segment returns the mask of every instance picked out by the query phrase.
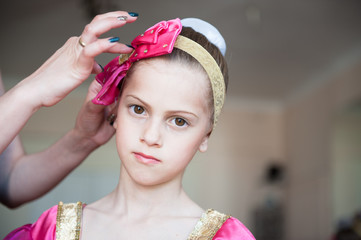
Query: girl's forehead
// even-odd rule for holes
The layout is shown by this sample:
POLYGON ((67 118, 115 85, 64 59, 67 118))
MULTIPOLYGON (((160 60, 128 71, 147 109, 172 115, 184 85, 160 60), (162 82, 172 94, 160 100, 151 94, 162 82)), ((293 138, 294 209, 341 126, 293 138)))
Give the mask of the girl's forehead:
POLYGON ((151 59, 153 60, 142 61, 138 62, 131 74, 127 79, 124 91, 129 92, 138 93, 141 97, 150 99, 151 98, 158 98, 166 100, 171 98, 174 100, 178 99, 192 103, 193 102, 198 102, 207 104, 208 93, 210 89, 210 84, 207 77, 203 72, 178 62, 168 61, 161 59, 151 59))
POLYGON ((155 85, 168 85, 174 82, 178 82, 182 84, 190 87, 197 88, 206 89, 209 84, 208 78, 205 72, 199 70, 199 68, 189 65, 183 63, 178 61, 170 61, 165 59, 159 58, 149 59, 140 61, 136 63, 135 68, 130 77, 133 81, 137 81, 148 84, 155 85), (169 81, 155 81, 158 79, 166 79, 169 81), (143 79, 148 79, 145 81, 140 81, 143 79))
POLYGON ((165 58, 159 57, 155 57, 157 58, 153 58, 141 60, 133 64, 135 68, 134 72, 138 72, 145 69, 149 71, 152 70, 165 73, 168 74, 175 74, 179 71, 176 70, 179 69, 190 71, 196 71, 195 67, 189 66, 189 65, 177 60, 170 60, 165 58))

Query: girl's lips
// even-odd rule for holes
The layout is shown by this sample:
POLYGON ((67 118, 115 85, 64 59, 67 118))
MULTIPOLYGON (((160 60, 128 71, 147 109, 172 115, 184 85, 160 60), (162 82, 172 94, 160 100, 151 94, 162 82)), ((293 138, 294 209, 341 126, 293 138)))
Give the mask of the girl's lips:
POLYGON ((135 157, 142 163, 149 164, 157 164, 161 162, 161 161, 151 156, 141 153, 137 152, 138 153, 134 153, 135 157))

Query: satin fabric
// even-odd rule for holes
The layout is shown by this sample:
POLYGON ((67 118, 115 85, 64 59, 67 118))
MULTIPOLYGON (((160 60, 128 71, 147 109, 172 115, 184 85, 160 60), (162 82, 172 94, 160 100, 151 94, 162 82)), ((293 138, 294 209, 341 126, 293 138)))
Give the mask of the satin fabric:
POLYGON ((168 54, 172 52, 176 40, 182 29, 181 21, 177 18, 172 20, 160 22, 148 29, 142 34, 136 37, 131 44, 134 48, 133 52, 125 62, 119 62, 119 57, 117 57, 106 65, 103 72, 96 75, 96 79, 102 86, 102 88, 97 95, 92 101, 93 103, 103 105, 109 105, 115 102, 119 95, 120 91, 118 87, 120 83, 126 75, 132 64, 133 63, 139 60, 168 54))
MULTIPOLYGON (((21 227, 16 229, 7 235, 3 240, 56 240, 56 227, 57 205, 44 212, 34 224, 27 224, 21 227)), ((214 240, 255 240, 255 239, 249 230, 236 218, 230 217, 222 226, 217 232, 213 239, 214 240)))
POLYGON ((217 232, 215 236, 214 235, 213 240, 255 240, 255 239, 251 232, 237 219, 233 217, 230 217, 222 226, 217 232))
POLYGON ((56 224, 57 209, 57 205, 44 212, 38 219, 35 223, 31 224, 27 224, 21 227, 16 229, 7 235, 3 240, 55 240, 56 224))

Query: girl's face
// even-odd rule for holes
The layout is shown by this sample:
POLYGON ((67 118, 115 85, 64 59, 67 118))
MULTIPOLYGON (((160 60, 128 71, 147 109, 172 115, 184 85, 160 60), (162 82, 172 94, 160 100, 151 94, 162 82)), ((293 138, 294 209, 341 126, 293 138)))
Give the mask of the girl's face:
POLYGON ((198 150, 202 152, 207 151, 207 142, 212 126, 210 119, 211 110, 208 104, 208 99, 209 84, 205 74, 198 70, 191 69, 179 63, 166 61, 161 59, 150 59, 145 62, 139 62, 137 67, 125 83, 119 103, 117 118, 114 124, 116 131, 116 141, 118 153, 125 171, 136 183, 144 185, 156 185, 175 180, 180 180, 186 167, 198 150))

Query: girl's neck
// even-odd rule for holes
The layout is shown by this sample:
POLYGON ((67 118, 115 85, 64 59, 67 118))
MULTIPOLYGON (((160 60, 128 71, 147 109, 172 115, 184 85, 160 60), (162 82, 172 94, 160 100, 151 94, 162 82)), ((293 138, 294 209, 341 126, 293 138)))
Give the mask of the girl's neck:
POLYGON ((190 210, 189 214, 193 213, 195 209, 199 210, 200 209, 187 195, 184 191, 181 183, 182 179, 174 179, 166 183, 150 186, 146 186, 136 183, 126 172, 122 166, 119 183, 114 191, 106 197, 102 199, 102 206, 107 206, 114 213, 128 216, 132 218, 140 218, 154 216, 172 216, 187 215, 188 213, 183 210, 188 209, 190 210))

